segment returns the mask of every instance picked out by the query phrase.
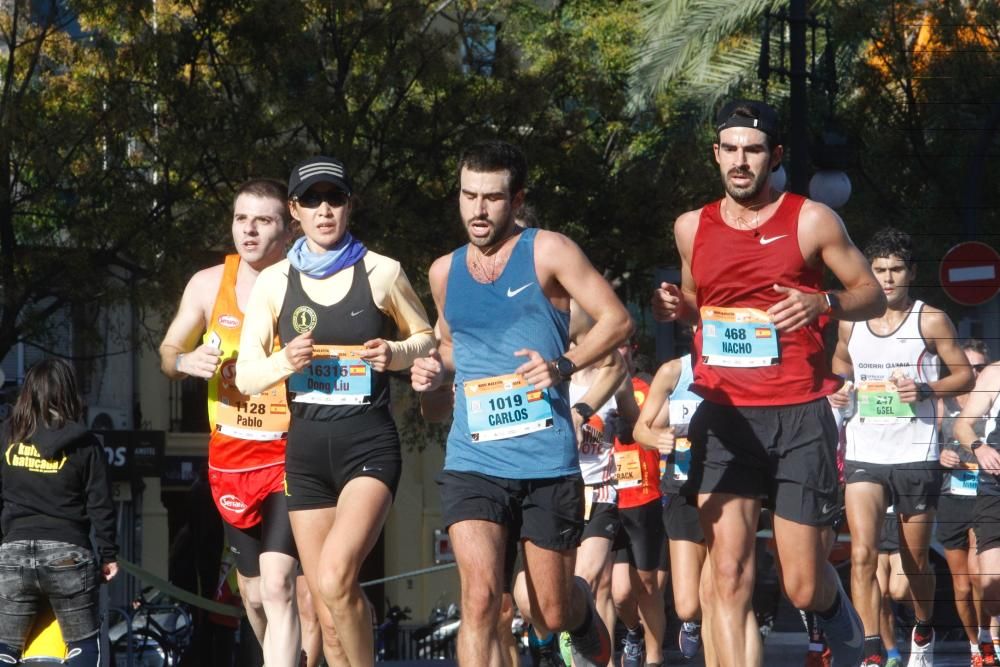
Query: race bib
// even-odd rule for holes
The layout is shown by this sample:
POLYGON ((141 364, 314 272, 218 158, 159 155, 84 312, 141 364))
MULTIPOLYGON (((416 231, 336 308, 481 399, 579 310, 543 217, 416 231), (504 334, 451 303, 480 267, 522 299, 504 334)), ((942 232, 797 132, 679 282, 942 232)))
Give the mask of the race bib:
POLYGON ((673 479, 675 481, 687 481, 689 476, 691 464, 691 442, 686 438, 677 438, 675 441, 673 479))
POLYGON ((616 467, 616 476, 617 486, 619 490, 629 488, 639 487, 642 483, 642 473, 640 457, 638 450, 628 450, 626 451, 616 451, 614 455, 616 467))
POLYGON ((702 340, 702 362, 708 365, 731 367, 757 367, 772 366, 779 363, 778 332, 764 311, 751 308, 723 308, 707 306, 701 308, 702 340))
POLYGON ((675 428, 674 435, 686 435, 688 426, 694 413, 701 401, 697 400, 670 400, 668 409, 669 424, 675 428))
POLYGON ((875 424, 888 424, 897 423, 899 419, 915 419, 915 414, 911 404, 903 403, 900 399, 896 385, 890 381, 866 381, 858 384, 857 391, 857 413, 863 422, 875 424))
POLYGON ((289 377, 289 390, 296 393, 294 402, 328 405, 360 405, 370 403, 372 390, 372 368, 359 356, 366 349, 362 346, 330 345, 315 345, 313 349, 313 358, 308 366, 289 377))
POLYGON ((220 380, 218 384, 218 396, 215 406, 215 425, 217 432, 232 437, 248 440, 265 441, 276 440, 286 436, 289 422, 289 414, 284 385, 280 384, 253 396, 246 396, 239 391, 235 384, 235 372, 236 358, 225 360, 220 368, 220 380))
POLYGON ((977 469, 971 469, 955 470, 950 472, 949 491, 952 495, 965 496, 976 496, 978 489, 978 466, 977 469))
POLYGON ((536 389, 517 374, 510 374, 464 382, 464 390, 469 431, 473 442, 483 442, 519 436, 553 427, 553 415, 548 391, 536 389))

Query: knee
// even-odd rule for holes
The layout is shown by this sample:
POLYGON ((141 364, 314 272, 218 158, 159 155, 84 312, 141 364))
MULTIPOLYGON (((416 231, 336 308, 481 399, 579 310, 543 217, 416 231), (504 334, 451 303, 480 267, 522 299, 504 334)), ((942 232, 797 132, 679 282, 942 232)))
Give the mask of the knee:
POLYGON ((970 597, 972 592, 971 582, 968 576, 962 575, 957 575, 953 574, 952 579, 954 594, 954 598, 957 600, 962 600, 970 597))
POLYGON ((462 598, 462 615, 463 623, 467 622, 472 625, 480 627, 496 623, 501 611, 501 594, 485 582, 470 582, 463 587, 462 598))
POLYGON ((295 586, 295 577, 282 573, 262 573, 259 582, 259 595, 261 603, 266 606, 275 605, 281 605, 286 606, 291 604, 294 596, 295 586))
POLYGON ((336 563, 326 568, 321 574, 318 583, 318 592, 324 603, 332 609, 342 607, 352 598, 353 588, 356 583, 356 572, 352 568, 346 567, 342 564, 336 563))
POLYGON ((745 562, 738 559, 727 558, 713 564, 713 576, 715 592, 720 598, 728 598, 751 592, 752 584, 752 572, 747 569, 745 562))
POLYGON ((700 615, 700 604, 697 596, 690 596, 689 599, 674 599, 674 603, 675 613, 681 621, 692 621, 697 620, 700 615), (695 599, 690 599, 692 597, 695 599))
POLYGON ((877 550, 868 545, 859 544, 853 543, 851 551, 851 564, 852 572, 864 573, 868 576, 874 576, 878 561, 878 554, 877 550))
POLYGON ((254 577, 252 578, 240 578, 239 583, 241 584, 239 587, 244 606, 250 611, 262 611, 263 607, 260 585, 260 577, 254 577))
POLYGON ((796 609, 811 610, 815 608, 818 589, 818 587, 815 579, 799 576, 789 576, 784 583, 784 588, 786 596, 796 609))

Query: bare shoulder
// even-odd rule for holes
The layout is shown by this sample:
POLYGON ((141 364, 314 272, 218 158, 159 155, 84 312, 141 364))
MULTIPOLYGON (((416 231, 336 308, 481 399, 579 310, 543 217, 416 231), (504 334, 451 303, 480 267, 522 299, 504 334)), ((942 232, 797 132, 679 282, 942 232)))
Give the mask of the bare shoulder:
POLYGON ((553 252, 557 253, 568 252, 579 250, 577 244, 564 234, 552 231, 539 229, 536 234, 534 243, 536 254, 541 251, 547 254, 553 252))
POLYGON ((920 313, 921 323, 921 327, 929 331, 951 331, 953 328, 953 324, 948 314, 942 310, 929 304, 924 303, 920 313))
POLYGON ((832 209, 826 205, 815 200, 805 199, 799 213, 799 227, 800 235, 806 234, 823 240, 830 241, 846 237, 846 228, 840 216, 832 209))
POLYGON ((996 361, 986 366, 979 375, 976 386, 977 390, 982 390, 993 391, 1000 390, 1000 361, 996 361))
POLYGON ((435 259, 428 270, 428 278, 432 289, 436 289, 443 288, 447 281, 454 253, 452 252, 435 259))
POLYGON ((221 284, 224 273, 224 265, 220 264, 196 272, 189 280, 185 290, 184 299, 195 305, 210 309, 214 303, 221 284))
POLYGON ((699 226, 702 208, 698 208, 681 214, 674 222, 674 229, 675 241, 679 250, 683 256, 689 257, 694 244, 694 240, 699 226))

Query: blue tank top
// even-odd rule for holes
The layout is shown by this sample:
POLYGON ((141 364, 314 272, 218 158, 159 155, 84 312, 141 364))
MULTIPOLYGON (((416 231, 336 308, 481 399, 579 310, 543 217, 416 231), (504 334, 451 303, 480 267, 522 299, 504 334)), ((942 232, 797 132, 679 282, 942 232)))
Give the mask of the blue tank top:
POLYGON ((551 427, 514 436, 484 441, 476 440, 470 432, 466 382, 510 374, 528 359, 514 356, 514 352, 523 348, 535 350, 547 361, 565 353, 568 346, 569 313, 556 309, 543 292, 535 271, 534 250, 535 229, 526 229, 520 233, 506 266, 494 283, 480 284, 471 277, 466 264, 468 245, 454 251, 448 278, 444 316, 452 335, 454 364, 456 369, 454 418, 447 443, 444 470, 480 473, 510 479, 536 479, 580 474, 577 450, 570 415, 567 382, 547 389, 552 415, 551 427))
POLYGON ((669 423, 674 427, 676 439, 675 451, 667 456, 661 456, 661 491, 665 494, 679 494, 683 485, 687 481, 691 462, 690 443, 687 437, 689 423, 695 411, 703 399, 690 389, 694 379, 692 365, 692 356, 688 354, 681 358, 681 371, 674 389, 669 396, 669 423))

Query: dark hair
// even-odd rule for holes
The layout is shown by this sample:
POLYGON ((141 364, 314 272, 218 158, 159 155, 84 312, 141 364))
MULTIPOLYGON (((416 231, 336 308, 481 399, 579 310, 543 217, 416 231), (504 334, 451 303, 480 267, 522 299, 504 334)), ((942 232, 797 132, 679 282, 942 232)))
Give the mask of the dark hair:
POLYGON ((987 364, 991 362, 990 352, 988 347, 984 341, 977 339, 967 339, 961 342, 961 349, 964 351, 971 351, 982 355, 987 364))
POLYGON ((47 358, 35 364, 27 373, 22 387, 14 405, 10 423, 11 442, 22 442, 34 434, 40 426, 58 428, 70 421, 79 421, 82 416, 83 408, 72 368, 64 360, 56 358, 47 358))
POLYGON ((916 264, 913 255, 913 244, 910 235, 898 229, 890 227, 885 227, 875 232, 864 249, 865 256, 870 263, 879 258, 887 258, 895 256, 902 260, 909 268, 916 264))
POLYGON ((286 201, 287 196, 285 183, 273 178, 253 178, 243 182, 237 187, 233 199, 233 206, 242 194, 247 194, 263 198, 269 198, 277 200, 280 204, 281 218, 283 224, 287 229, 292 219, 286 201))
POLYGON ((458 176, 460 180, 462 170, 467 168, 471 171, 480 173, 506 171, 509 173, 509 194, 513 196, 524 189, 527 176, 527 163, 524 153, 515 145, 501 141, 487 141, 474 144, 466 148, 461 154, 458 165, 458 176))

